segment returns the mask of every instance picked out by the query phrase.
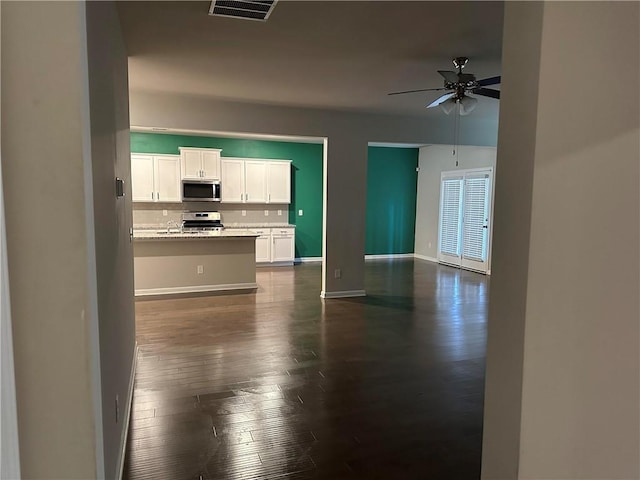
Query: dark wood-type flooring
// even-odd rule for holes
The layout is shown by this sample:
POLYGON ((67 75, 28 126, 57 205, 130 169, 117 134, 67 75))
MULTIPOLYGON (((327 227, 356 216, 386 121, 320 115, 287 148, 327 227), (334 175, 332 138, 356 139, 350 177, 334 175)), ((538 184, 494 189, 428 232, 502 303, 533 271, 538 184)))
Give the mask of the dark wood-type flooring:
POLYGON ((306 265, 258 270, 257 280, 260 287, 256 293, 138 301, 136 305, 138 361, 125 471, 125 479, 170 479, 478 479, 480 468, 484 367, 488 289, 488 277, 412 259, 366 262, 367 298, 320 300, 320 265, 306 265))

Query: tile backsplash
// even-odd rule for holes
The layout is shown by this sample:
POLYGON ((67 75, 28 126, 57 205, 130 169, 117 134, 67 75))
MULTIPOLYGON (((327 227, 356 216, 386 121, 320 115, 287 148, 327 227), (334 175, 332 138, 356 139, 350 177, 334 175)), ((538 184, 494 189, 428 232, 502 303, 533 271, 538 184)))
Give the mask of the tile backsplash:
POLYGON ((133 222, 134 228, 155 228, 167 226, 167 222, 181 222, 181 213, 188 211, 217 211, 221 213, 223 225, 230 226, 234 224, 267 224, 271 223, 276 224, 289 223, 289 204, 279 205, 270 204, 266 205, 233 205, 217 203, 195 203, 178 204, 172 203, 133 203, 133 222), (241 215, 244 210, 245 216, 241 215), (280 210, 281 215, 277 215, 280 210))

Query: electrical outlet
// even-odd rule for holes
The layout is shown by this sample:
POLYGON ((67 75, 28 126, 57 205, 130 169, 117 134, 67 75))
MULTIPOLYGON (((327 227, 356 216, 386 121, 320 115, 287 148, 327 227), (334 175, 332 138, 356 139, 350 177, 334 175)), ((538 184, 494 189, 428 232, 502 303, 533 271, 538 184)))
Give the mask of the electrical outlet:
POLYGON ((163 216, 168 216, 168 210, 163 210, 163 216))
POLYGON ((298 215, 301 216, 303 216, 303 210, 301 209, 298 210, 298 215))
POLYGON ((269 210, 265 210, 264 213, 265 216, 269 216, 269 210))
POLYGON ((277 213, 278 216, 282 216, 282 210, 278 210, 277 213))
POLYGON ((115 419, 116 425, 119 421, 119 398, 118 394, 116 394, 115 399, 115 419))
POLYGON ((203 265, 198 265, 197 268, 197 274, 203 274, 203 265))
POLYGON ((242 210, 241 213, 242 216, 246 216, 246 210, 242 210))
POLYGON ((341 269, 335 269, 334 272, 334 278, 336 279, 340 279, 341 277, 341 269))

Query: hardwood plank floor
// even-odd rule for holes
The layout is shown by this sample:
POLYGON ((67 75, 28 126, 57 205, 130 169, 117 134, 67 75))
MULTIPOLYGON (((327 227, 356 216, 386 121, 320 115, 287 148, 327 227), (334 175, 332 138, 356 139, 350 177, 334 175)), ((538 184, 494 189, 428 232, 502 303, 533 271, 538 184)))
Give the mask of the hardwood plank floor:
POLYGON ((140 346, 125 470, 126 479, 402 479, 478 479, 480 470, 484 368, 488 290, 488 277, 422 261, 406 260, 367 262, 365 285, 368 295, 364 298, 320 300, 320 266, 312 264, 257 270, 257 293, 136 301, 137 340, 140 346))

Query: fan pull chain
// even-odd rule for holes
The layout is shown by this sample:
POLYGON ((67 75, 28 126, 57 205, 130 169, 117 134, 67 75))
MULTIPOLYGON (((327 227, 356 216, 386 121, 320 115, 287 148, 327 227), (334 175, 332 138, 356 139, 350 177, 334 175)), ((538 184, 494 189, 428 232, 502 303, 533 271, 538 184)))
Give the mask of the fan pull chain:
POLYGON ((460 112, 460 106, 459 102, 456 102, 455 114, 454 123, 454 145, 452 153, 455 158, 455 167, 459 166, 458 157, 458 148, 459 134, 460 112))

